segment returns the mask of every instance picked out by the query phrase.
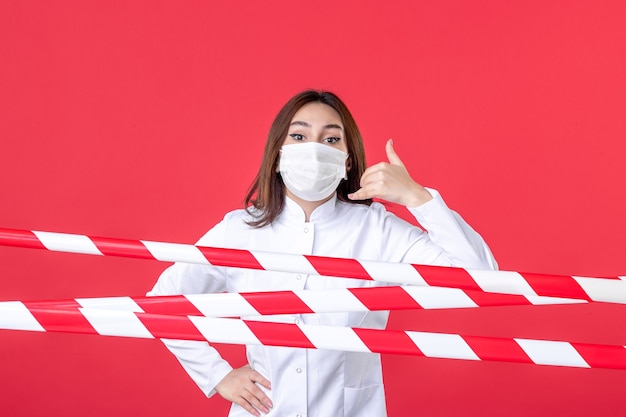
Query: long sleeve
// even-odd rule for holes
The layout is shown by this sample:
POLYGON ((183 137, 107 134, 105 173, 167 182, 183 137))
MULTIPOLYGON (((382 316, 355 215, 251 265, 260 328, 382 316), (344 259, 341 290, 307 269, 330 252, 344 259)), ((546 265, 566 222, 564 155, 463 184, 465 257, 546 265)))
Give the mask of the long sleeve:
MULTIPOLYGON (((165 345, 176 357, 185 370, 203 392, 209 397, 215 394, 214 387, 233 369, 228 362, 221 357, 217 350, 205 342, 162 339, 165 345)), ((226 273, 224 269, 205 265, 200 265, 177 263, 164 270, 152 290, 148 292, 147 296, 221 292, 226 291, 226 273)), ((222 236, 225 226, 223 222, 214 227, 198 243, 207 246, 217 246, 223 241, 222 236)))
POLYGON ((462 219, 460 215, 448 208, 438 191, 432 189, 428 189, 432 196, 432 200, 418 207, 408 209, 411 213, 427 232, 427 234, 416 228, 412 230, 397 225, 401 220, 389 213, 385 219, 386 225, 384 234, 382 238, 385 243, 385 251, 393 254, 382 256, 402 262, 433 265, 450 266, 478 269, 497 269, 497 264, 488 246, 479 234, 475 231, 462 219), (413 242, 407 248, 403 246, 409 241, 413 242), (402 235, 398 237, 398 229, 402 235), (401 258, 397 259, 398 254, 401 258), (398 242, 397 246, 394 241, 398 242))

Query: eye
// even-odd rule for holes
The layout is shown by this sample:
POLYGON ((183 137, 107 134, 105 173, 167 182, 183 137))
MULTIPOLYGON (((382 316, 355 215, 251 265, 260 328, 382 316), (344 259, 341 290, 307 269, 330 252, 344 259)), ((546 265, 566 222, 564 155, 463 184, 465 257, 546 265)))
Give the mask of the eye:
POLYGON ((336 137, 328 137, 323 140, 327 143, 334 144, 338 143, 341 139, 342 138, 336 137))
POLYGON ((293 133, 289 134, 290 137, 297 141, 302 141, 306 138, 301 134, 296 133, 293 133))

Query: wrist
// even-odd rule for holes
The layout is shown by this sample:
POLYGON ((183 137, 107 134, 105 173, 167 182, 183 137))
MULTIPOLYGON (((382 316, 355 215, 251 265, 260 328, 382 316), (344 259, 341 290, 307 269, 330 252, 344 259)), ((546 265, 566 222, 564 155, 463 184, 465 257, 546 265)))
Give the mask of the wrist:
POLYGON ((405 206, 411 208, 418 207, 432 200, 433 198, 429 191, 422 186, 418 186, 405 200, 405 206))

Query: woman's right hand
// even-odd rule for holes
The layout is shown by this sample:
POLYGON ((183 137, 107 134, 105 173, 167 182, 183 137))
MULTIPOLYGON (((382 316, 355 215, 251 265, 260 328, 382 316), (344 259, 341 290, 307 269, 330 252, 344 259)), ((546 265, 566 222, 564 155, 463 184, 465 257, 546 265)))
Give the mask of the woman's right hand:
POLYGON ((393 142, 390 138, 386 144, 386 152, 389 163, 382 162, 369 167, 364 172, 360 180, 360 184, 361 188, 347 197, 353 200, 363 200, 373 198, 377 198, 408 207, 417 207, 431 200, 432 196, 424 187, 413 180, 402 161, 396 152, 393 146, 393 142))
POLYGON ((238 369, 234 369, 223 378, 217 385, 215 389, 223 398, 231 402, 238 404, 254 416, 260 416, 259 412, 268 413, 273 406, 272 402, 262 390, 256 385, 259 384, 270 391, 271 388, 270 381, 260 374, 252 369, 248 364, 238 369))

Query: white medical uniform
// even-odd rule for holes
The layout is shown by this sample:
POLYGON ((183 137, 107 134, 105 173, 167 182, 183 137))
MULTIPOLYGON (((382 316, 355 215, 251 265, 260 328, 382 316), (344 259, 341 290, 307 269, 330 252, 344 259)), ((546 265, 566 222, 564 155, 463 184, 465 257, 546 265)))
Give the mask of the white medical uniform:
MULTIPOLYGON (((251 228, 244 222, 251 218, 244 209, 228 213, 223 220, 198 241, 197 245, 289 253, 408 263, 456 266, 477 269, 496 269, 497 265, 483 239, 454 212, 447 207, 437 191, 429 189, 434 199, 409 211, 428 233, 386 211, 382 204, 374 203, 370 206, 342 202, 334 197, 316 209, 307 223, 303 210, 293 201, 287 198, 284 210, 271 226, 251 228)), ((256 346, 247 346, 247 356, 250 366, 271 381, 272 391, 265 390, 275 406, 267 416, 318 417, 382 417, 386 413, 380 354, 292 348, 256 346)), ((149 295, 184 294, 342 288, 382 285, 373 281, 196 265, 178 263, 165 270, 149 295)), ((177 357, 184 368, 207 396, 215 394, 214 387, 233 369, 214 349, 204 342, 169 341, 165 343, 177 357)), ((369 312, 271 316, 262 319, 283 322, 384 329, 389 312, 369 312)), ((235 417, 251 415, 234 403, 229 416, 235 417)))

